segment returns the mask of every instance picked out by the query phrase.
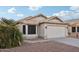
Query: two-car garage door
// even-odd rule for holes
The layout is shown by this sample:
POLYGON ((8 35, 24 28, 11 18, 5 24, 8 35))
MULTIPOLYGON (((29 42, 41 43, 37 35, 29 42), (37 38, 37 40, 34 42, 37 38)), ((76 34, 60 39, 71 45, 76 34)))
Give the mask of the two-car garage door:
POLYGON ((59 27, 51 26, 47 26, 47 31, 46 29, 47 34, 47 38, 55 38, 62 37, 66 37, 66 28, 64 27, 59 27))

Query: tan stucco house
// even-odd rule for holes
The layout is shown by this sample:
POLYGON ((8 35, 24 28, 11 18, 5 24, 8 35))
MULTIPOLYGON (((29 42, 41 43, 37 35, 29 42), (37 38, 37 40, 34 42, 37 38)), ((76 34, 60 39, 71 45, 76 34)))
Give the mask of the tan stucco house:
POLYGON ((49 38, 53 38, 66 37, 68 36, 68 24, 63 22, 61 19, 55 16, 47 17, 42 14, 41 14, 34 16, 30 16, 25 18, 18 21, 18 27, 23 34, 23 38, 24 37, 28 39, 38 38, 38 37, 46 39, 49 38))

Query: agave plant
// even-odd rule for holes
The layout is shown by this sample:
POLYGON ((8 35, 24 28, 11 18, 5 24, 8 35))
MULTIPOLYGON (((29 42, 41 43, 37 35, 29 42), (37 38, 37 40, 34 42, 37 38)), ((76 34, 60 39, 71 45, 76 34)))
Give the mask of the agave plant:
POLYGON ((9 48, 19 46, 21 45, 23 41, 22 36, 22 35, 16 25, 16 22, 14 20, 10 19, 2 18, 0 24, 0 48, 9 48))

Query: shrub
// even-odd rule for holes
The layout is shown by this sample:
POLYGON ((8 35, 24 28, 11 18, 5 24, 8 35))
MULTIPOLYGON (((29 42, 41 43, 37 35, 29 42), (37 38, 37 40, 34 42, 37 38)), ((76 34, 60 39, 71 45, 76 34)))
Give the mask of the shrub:
MULTIPOLYGON (((5 19, 2 19, 3 23, 2 21, 3 24, 0 24, 0 48, 8 48, 20 46, 22 43, 23 42, 22 35, 16 25, 12 25, 16 23, 10 24, 11 23, 6 24, 3 20, 5 19)), ((5 21, 10 22, 11 20, 10 21, 8 20, 5 21)), ((12 20, 12 22, 13 22, 13 21, 12 20)))

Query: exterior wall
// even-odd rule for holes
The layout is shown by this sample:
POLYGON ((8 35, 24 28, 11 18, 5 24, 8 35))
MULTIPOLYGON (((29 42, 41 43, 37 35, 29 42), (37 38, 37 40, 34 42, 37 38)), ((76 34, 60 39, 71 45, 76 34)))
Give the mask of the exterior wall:
POLYGON ((44 19, 46 18, 39 16, 41 17, 37 17, 29 20, 23 20, 22 22, 26 24, 37 24, 38 26, 39 22, 41 22, 46 20, 48 19, 44 19))
POLYGON ((22 30, 23 32, 22 25, 24 24, 18 24, 17 26, 20 32, 23 34, 23 33, 22 30))
POLYGON ((28 26, 27 24, 27 28, 26 32, 27 30, 26 38, 29 39, 34 39, 38 37, 37 30, 37 25, 36 28, 36 34, 28 34, 28 26))
POLYGON ((23 35, 23 38, 26 39, 33 39, 38 37, 37 30, 37 25, 36 28, 36 34, 33 34, 29 35, 28 32, 28 25, 26 25, 26 34, 23 34, 23 28, 22 30, 23 27, 22 26, 26 24, 18 24, 18 26, 17 24, 18 28, 23 35))
POLYGON ((44 24, 45 28, 44 29, 44 39, 47 39, 47 28, 48 24, 44 24))
MULTIPOLYGON (((47 39, 47 26, 52 26, 61 27, 65 27, 66 29, 66 36, 68 36, 68 34, 67 30, 68 32, 67 25, 63 25, 55 24, 42 24, 39 26, 40 25, 36 25, 36 34, 34 34, 28 35, 28 25, 26 25, 26 34, 23 34, 23 38, 26 39, 33 39, 39 37, 43 37, 41 38, 47 39)), ((18 27, 18 29, 19 27, 21 34, 23 30, 22 27, 24 25, 26 24, 19 24, 18 27)))
POLYGON ((50 20, 49 18, 50 22, 59 23, 63 23, 57 19, 54 19, 50 20))
POLYGON ((39 26, 39 35, 37 36, 44 38, 44 24, 43 24, 39 26))
POLYGON ((39 38, 40 36, 39 37, 40 34, 40 26, 38 24, 37 29, 37 33, 39 38))

